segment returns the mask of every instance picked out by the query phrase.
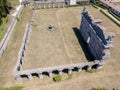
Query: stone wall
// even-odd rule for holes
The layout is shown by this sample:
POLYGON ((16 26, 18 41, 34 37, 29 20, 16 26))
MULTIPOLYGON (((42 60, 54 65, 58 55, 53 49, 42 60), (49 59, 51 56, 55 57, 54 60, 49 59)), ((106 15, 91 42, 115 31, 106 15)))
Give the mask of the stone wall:
POLYGON ((84 8, 82 15, 82 19, 80 29, 80 34, 82 35, 83 39, 86 43, 86 45, 89 49, 90 54, 94 57, 95 60, 103 60, 108 58, 106 57, 108 57, 110 53, 108 53, 108 50, 105 50, 110 48, 113 47, 112 42, 112 41, 115 36, 114 33, 110 32, 106 32, 105 30, 106 29, 101 26, 100 25, 101 21, 99 20, 94 20, 92 16, 90 16, 90 15, 86 9, 84 8))
POLYGON ((18 19, 24 7, 23 5, 22 5, 17 14, 16 17, 13 18, 12 22, 7 31, 5 35, 0 44, 0 57, 1 57, 5 50, 10 38, 13 31, 16 25, 18 19))

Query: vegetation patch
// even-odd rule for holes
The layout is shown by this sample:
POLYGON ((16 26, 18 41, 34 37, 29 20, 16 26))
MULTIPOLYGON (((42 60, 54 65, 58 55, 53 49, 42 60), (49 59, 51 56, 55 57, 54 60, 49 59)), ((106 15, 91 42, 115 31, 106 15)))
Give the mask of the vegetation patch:
POLYGON ((68 80, 72 78, 72 74, 68 74, 68 76, 66 80, 68 80))
POLYGON ((108 9, 108 7, 104 4, 97 0, 92 4, 96 4, 94 5, 101 7, 103 9, 108 9))
POLYGON ((62 80, 62 76, 61 75, 57 75, 53 77, 53 81, 58 82, 62 80))
POLYGON ((109 9, 108 12, 118 20, 120 21, 120 17, 115 14, 109 9))
POLYGON ((86 72, 91 73, 93 73, 97 71, 94 69, 88 69, 90 70, 86 70, 86 72))
POLYGON ((98 9, 98 7, 94 4, 93 3, 91 4, 94 8, 98 9))
POLYGON ((105 88, 97 87, 99 88, 93 88, 89 90, 109 90, 105 88))
POLYGON ((109 16, 102 10, 99 11, 111 20, 120 27, 120 24, 115 21, 114 19, 109 16))
POLYGON ((22 90, 23 88, 23 86, 16 86, 7 88, 3 87, 0 87, 0 90, 22 90))

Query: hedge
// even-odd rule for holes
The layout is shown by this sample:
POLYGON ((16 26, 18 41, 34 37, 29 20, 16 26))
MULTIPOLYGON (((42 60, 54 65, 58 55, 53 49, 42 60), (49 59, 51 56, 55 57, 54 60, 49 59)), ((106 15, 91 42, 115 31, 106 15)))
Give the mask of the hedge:
POLYGON ((118 23, 112 18, 103 11, 101 9, 100 12, 104 14, 106 16, 116 24, 120 27, 120 24, 118 23))
POLYGON ((118 20, 120 21, 120 17, 115 14, 109 9, 108 12, 118 20))

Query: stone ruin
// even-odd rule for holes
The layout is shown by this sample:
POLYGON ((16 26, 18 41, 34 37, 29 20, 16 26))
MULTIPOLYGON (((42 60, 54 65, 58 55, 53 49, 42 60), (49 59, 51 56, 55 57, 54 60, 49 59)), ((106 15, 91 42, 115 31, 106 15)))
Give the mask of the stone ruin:
POLYGON ((82 13, 82 19, 80 29, 80 33, 82 36, 85 43, 86 41, 86 46, 90 49, 88 50, 90 53, 94 58, 94 60, 106 60, 109 55, 110 55, 109 50, 109 48, 113 47, 112 43, 113 39, 115 36, 115 34, 111 32, 106 32, 105 28, 100 25, 101 21, 102 20, 93 20, 95 19, 91 16, 90 15, 86 9, 85 7, 82 13))
POLYGON ((51 24, 49 25, 47 30, 50 31, 56 30, 55 29, 54 25, 51 24))
MULTIPOLYGON (((53 75, 56 71, 58 73, 56 74, 62 75, 62 73, 66 73, 71 74, 73 70, 74 72, 75 70, 79 72, 82 70, 89 70, 94 68, 95 69, 99 69, 103 67, 103 66, 106 62, 106 60, 109 55, 109 53, 107 52, 109 49, 109 48, 113 47, 112 42, 113 38, 115 37, 114 33, 110 32, 108 34, 102 26, 100 26, 101 21, 99 20, 95 20, 89 15, 88 11, 84 8, 83 12, 82 13, 82 19, 81 23, 80 30, 79 29, 81 35, 82 35, 84 42, 86 42, 86 46, 89 48, 89 52, 93 55, 94 59, 93 61, 87 62, 87 61, 83 63, 70 64, 58 66, 49 67, 43 68, 39 68, 33 69, 23 70, 22 65, 24 62, 24 60, 25 52, 27 48, 27 44, 29 39, 29 35, 32 27, 30 23, 28 24, 27 24, 25 32, 23 39, 23 41, 20 50, 18 54, 18 57, 17 62, 13 71, 13 75, 15 79, 16 80, 20 82, 23 81, 23 78, 28 78, 30 80, 34 79, 33 78, 33 76, 35 76, 39 78, 43 78, 44 73, 47 73, 49 77, 52 77, 52 73, 53 75)), ((33 19, 34 17, 34 11, 32 17, 33 19)))
POLYGON ((33 6, 33 9, 46 9, 59 8, 69 7, 70 3, 70 0, 37 0, 31 1, 31 2, 27 0, 28 1, 22 1, 24 2, 20 3, 26 7, 27 6, 33 6))

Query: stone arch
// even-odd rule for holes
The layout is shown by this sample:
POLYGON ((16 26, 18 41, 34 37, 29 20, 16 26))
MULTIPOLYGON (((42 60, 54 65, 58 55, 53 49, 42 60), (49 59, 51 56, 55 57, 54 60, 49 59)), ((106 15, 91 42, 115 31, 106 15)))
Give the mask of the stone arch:
POLYGON ((23 62, 22 59, 20 59, 20 63, 22 66, 23 62))
POLYGON ((99 66, 99 64, 95 64, 90 68, 95 69, 97 69, 99 66))
POLYGON ((78 71, 79 68, 77 67, 75 67, 71 70, 74 71, 78 71))
POLYGON ((52 73, 55 74, 59 74, 59 71, 57 70, 53 70, 52 73))
POLYGON ((62 70, 62 72, 67 73, 68 73, 69 70, 70 69, 66 68, 62 70))
POLYGON ((82 70, 88 70, 90 66, 88 65, 86 65, 82 67, 82 70))
POLYGON ((31 75, 39 78, 39 75, 36 73, 32 73, 31 75))
POLYGON ((21 76, 21 78, 27 78, 28 80, 28 75, 24 74, 19 76, 21 76))
POLYGON ((49 76, 49 72, 48 71, 44 71, 43 73, 42 71, 42 75, 49 76))

